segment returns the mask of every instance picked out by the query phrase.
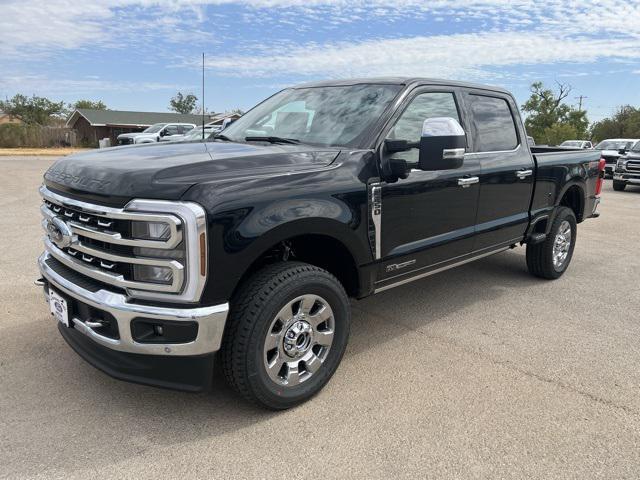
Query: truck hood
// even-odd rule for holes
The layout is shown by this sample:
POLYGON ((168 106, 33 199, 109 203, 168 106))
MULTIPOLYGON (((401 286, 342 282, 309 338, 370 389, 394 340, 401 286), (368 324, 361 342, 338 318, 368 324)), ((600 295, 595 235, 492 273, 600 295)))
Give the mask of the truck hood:
POLYGON ((65 190, 76 195, 86 194, 96 198, 104 197, 105 203, 113 203, 113 197, 119 197, 118 203, 134 198, 177 200, 194 184, 237 177, 280 174, 317 168, 331 164, 339 153, 339 149, 297 145, 265 145, 260 143, 204 142, 164 143, 107 148, 65 157, 57 161, 45 174, 45 182, 53 188, 65 190))
POLYGON ((618 150, 600 150, 602 156, 611 157, 619 157, 620 155, 618 150))

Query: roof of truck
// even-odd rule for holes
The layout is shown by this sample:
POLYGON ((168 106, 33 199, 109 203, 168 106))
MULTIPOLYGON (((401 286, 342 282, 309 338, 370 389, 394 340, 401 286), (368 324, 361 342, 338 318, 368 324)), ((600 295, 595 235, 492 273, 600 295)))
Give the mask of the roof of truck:
POLYGON ((487 90, 510 94, 509 90, 499 87, 472 83, 441 79, 418 77, 373 77, 369 78, 336 79, 312 82, 296 85, 292 88, 302 88, 328 86, 344 86, 360 84, 382 84, 405 85, 415 84, 436 85, 453 86, 487 90))

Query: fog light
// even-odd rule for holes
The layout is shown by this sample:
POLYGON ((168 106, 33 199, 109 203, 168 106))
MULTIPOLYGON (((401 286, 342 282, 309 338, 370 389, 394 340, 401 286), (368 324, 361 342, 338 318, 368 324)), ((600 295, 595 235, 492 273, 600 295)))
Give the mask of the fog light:
POLYGON ((171 269, 166 267, 139 265, 135 264, 133 270, 133 276, 136 281, 154 283, 167 284, 171 284, 173 280, 173 273, 171 269))
POLYGON ((131 225, 132 237, 137 239, 156 240, 166 240, 170 238, 171 232, 169 225, 167 223, 159 222, 151 222, 133 221, 131 225))

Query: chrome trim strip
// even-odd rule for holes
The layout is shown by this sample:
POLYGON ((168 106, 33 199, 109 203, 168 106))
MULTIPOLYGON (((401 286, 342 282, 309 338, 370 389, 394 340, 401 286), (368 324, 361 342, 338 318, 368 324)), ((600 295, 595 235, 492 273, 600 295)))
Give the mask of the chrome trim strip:
POLYGON ((518 144, 518 146, 513 149, 509 150, 494 151, 480 152, 471 152, 465 153, 465 156, 486 155, 491 154, 514 153, 518 151, 521 148, 522 144, 518 144))
POLYGON ((166 355, 179 356, 208 354, 219 350, 229 309, 228 303, 204 307, 182 309, 133 304, 127 302, 126 296, 106 290, 100 290, 94 293, 84 289, 60 276, 45 263, 50 254, 44 253, 38 258, 38 266, 44 278, 57 290, 66 295, 100 310, 108 312, 117 320, 120 337, 118 340, 106 337, 97 333, 86 323, 77 318, 72 318, 74 327, 94 341, 108 348, 124 352, 155 355, 166 355), (177 344, 144 344, 134 341, 131 334, 130 321, 137 317, 142 317, 161 320, 184 321, 194 321, 198 323, 198 334, 193 342, 177 344))
POLYGON ((380 184, 374 184, 371 189, 371 207, 370 207, 372 222, 374 227, 375 249, 375 259, 381 259, 381 225, 382 205, 381 192, 382 188, 380 184))
POLYGON ((388 285, 383 286, 374 290, 374 294, 408 283, 412 282, 455 267, 460 266, 478 259, 507 250, 511 247, 508 246, 506 247, 502 247, 498 249, 483 253, 458 262, 445 266, 408 278, 399 281, 388 285))
POLYGON ((453 149, 443 149, 443 159, 460 159, 464 157, 465 152, 465 148, 455 148, 453 149))

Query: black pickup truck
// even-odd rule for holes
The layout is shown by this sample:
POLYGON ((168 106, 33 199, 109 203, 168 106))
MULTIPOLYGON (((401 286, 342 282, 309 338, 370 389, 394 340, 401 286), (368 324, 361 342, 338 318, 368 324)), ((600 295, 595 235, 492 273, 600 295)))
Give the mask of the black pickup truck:
POLYGON ((47 171, 41 188, 45 251, 38 260, 44 292, 63 339, 87 361, 115 378, 192 392, 211 388, 214 361, 219 361, 230 384, 246 398, 272 409, 286 409, 311 397, 325 385, 336 370, 346 348, 350 326, 350 298, 359 299, 525 243, 528 270, 535 276, 554 280, 566 271, 574 251, 577 224, 597 214, 604 164, 597 151, 529 147, 514 98, 505 90, 472 84, 414 78, 385 78, 316 83, 285 89, 262 102, 214 138, 203 142, 119 147, 61 158, 47 171))

